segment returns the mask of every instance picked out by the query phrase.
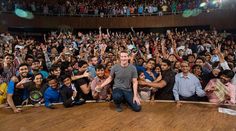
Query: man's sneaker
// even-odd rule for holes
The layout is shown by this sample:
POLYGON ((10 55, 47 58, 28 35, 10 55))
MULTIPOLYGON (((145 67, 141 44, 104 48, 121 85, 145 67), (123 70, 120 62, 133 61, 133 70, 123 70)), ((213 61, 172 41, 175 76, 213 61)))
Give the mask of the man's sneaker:
POLYGON ((116 105, 116 111, 118 112, 122 112, 123 111, 121 105, 119 104, 120 105, 116 105))
POLYGON ((75 103, 73 104, 77 105, 81 105, 85 103, 86 101, 82 98, 78 99, 80 100, 75 101, 75 103))

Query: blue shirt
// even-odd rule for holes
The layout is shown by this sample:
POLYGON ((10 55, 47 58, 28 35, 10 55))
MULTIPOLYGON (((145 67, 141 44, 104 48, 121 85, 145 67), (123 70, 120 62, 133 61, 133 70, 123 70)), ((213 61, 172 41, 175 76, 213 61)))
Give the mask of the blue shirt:
POLYGON ((45 92, 44 94, 45 104, 46 107, 49 107, 53 104, 51 103, 56 103, 60 102, 60 94, 58 89, 53 89, 52 87, 48 87, 45 92))
POLYGON ((143 12, 143 6, 139 6, 138 9, 138 14, 142 14, 143 12))
POLYGON ((211 62, 214 63, 219 61, 219 57, 216 55, 212 55, 211 62))
MULTIPOLYGON (((15 83, 11 80, 8 82, 7 93, 8 94, 15 95, 13 94, 17 92, 15 92, 15 87, 16 83, 15 83)), ((20 94, 21 94, 20 98, 21 96, 23 100, 27 99, 29 97, 29 93, 27 89, 20 89, 18 90, 23 90, 22 94, 21 92, 20 94)))
POLYGON ((91 64, 88 68, 88 71, 93 79, 94 78, 96 77, 96 71, 94 66, 92 65, 91 64))
POLYGON ((15 84, 11 79, 8 83, 7 92, 7 94, 13 94, 14 92, 15 84))
POLYGON ((173 93, 176 101, 180 100, 179 99, 179 95, 183 97, 190 97, 196 94, 201 97, 205 96, 205 92, 202 89, 202 88, 201 84, 199 80, 196 76, 191 73, 187 73, 189 74, 187 76, 183 76, 183 73, 178 73, 175 77, 175 85, 174 83, 173 93))
MULTIPOLYGON (((146 79, 151 80, 149 81, 154 81, 155 80, 151 75, 150 77, 149 73, 147 73, 146 69, 142 66, 135 66, 138 72, 141 72, 139 71, 144 72, 145 78, 146 79)), ((157 78, 158 74, 154 71, 151 72, 153 73, 155 78, 157 78)))

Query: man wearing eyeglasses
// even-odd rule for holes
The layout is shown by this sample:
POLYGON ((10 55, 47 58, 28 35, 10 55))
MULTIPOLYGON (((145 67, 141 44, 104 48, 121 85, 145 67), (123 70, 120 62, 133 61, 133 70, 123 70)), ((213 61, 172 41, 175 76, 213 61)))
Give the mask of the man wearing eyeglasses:
POLYGON ((173 90, 174 97, 176 102, 177 102, 177 107, 181 106, 182 105, 180 101, 180 100, 187 101, 198 101, 200 97, 204 97, 205 96, 205 92, 202 88, 201 84, 199 80, 196 76, 191 73, 190 72, 190 67, 188 62, 187 61, 183 61, 181 64, 181 68, 182 72, 177 74, 175 77, 175 82, 173 90))

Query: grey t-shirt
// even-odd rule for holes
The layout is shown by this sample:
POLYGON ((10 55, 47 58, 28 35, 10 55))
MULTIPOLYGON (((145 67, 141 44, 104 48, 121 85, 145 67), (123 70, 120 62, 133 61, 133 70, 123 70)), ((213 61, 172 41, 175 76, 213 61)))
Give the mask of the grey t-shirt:
POLYGON ((137 78, 138 76, 136 68, 131 64, 130 63, 127 67, 123 67, 119 64, 114 65, 111 69, 110 76, 111 76, 114 78, 114 82, 113 89, 118 88, 129 91, 133 90, 132 89, 131 85, 132 81, 133 78, 137 78))

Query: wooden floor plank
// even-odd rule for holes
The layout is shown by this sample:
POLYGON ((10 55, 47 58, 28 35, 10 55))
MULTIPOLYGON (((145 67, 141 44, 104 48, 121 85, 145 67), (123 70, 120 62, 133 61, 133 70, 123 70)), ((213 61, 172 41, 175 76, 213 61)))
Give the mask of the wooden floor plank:
POLYGON ((34 131, 71 130, 92 130, 96 131, 101 130, 146 130, 151 131, 162 130, 187 131, 210 130, 214 131, 218 130, 222 130, 227 131, 236 130, 236 117, 225 114, 219 113, 216 105, 196 104, 184 104, 181 108, 177 108, 174 103, 168 103, 156 102, 154 103, 148 102, 142 104, 142 111, 138 113, 134 112, 130 109, 124 106, 124 111, 120 113, 115 111, 114 105, 111 103, 88 103, 84 105, 71 108, 63 108, 62 105, 58 105, 57 109, 51 110, 44 107, 33 108, 31 107, 25 108, 23 112, 18 114, 13 114, 10 109, 2 108, 0 110, 0 127, 2 131, 34 131))

